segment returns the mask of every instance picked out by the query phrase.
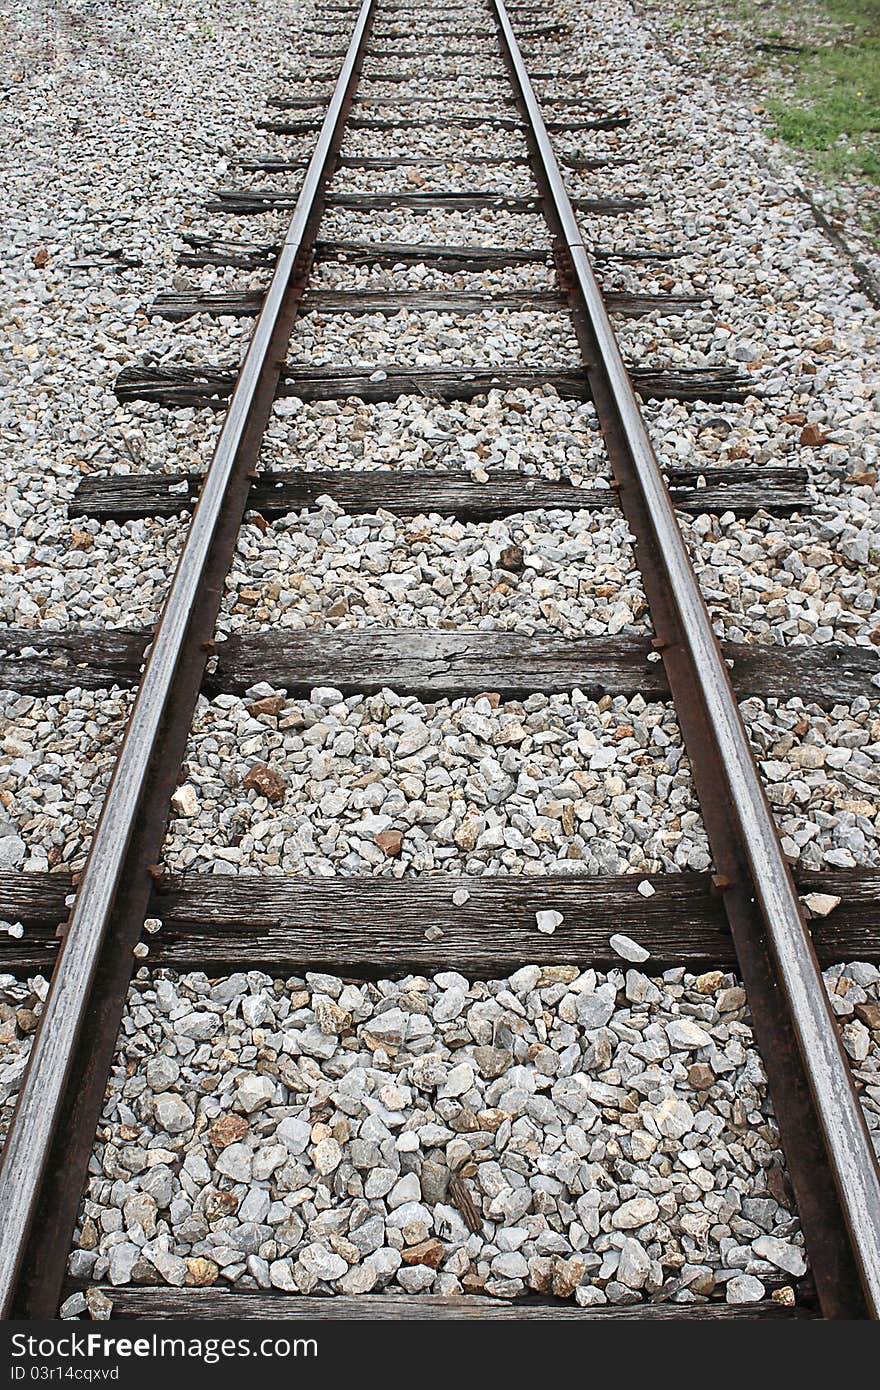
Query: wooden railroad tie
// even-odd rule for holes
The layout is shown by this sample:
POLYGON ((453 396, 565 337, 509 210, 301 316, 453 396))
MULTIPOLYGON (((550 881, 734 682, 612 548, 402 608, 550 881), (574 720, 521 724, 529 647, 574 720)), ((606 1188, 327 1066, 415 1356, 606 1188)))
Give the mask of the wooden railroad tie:
MULTIPOLYGON (((601 969, 630 968, 609 946, 610 935, 623 931, 652 953, 641 969, 648 974, 682 964, 695 973, 710 969, 736 970, 737 962, 722 903, 709 873, 511 876, 421 875, 400 879, 382 876, 262 877, 190 873, 164 876, 153 892, 148 914, 161 920, 162 929, 146 938, 150 965, 218 972, 243 968, 293 971, 305 968, 372 978, 452 969, 477 979, 503 978, 527 963, 550 967, 565 961, 601 969), (537 931, 535 914, 550 904, 563 915, 563 922, 550 937, 537 931), (456 906, 451 898, 463 888, 470 894, 464 906, 456 906), (637 888, 647 880, 655 892, 644 898, 637 888)), ((57 926, 67 918, 66 899, 73 889, 70 873, 0 872, 0 918, 25 924, 24 937, 0 936, 0 972, 48 973, 58 948, 57 926)), ((880 870, 794 871, 800 894, 822 893, 841 899, 830 916, 810 922, 814 945, 823 967, 844 960, 880 961, 876 921, 880 870)))
MULTIPOLYGON (((578 639, 499 632, 377 628, 288 631, 276 626, 264 632, 241 633, 216 641, 213 666, 202 683, 206 694, 242 694, 259 680, 299 697, 316 687, 332 685, 346 693, 369 693, 388 688, 430 701, 496 691, 506 699, 522 699, 535 692, 561 693, 579 689, 596 700, 603 695, 640 695, 649 700, 669 700, 666 671, 648 636, 587 637, 578 639)), ((8 629, 0 640, 0 687, 38 696, 76 689, 136 685, 151 634, 147 630, 66 629, 62 632, 8 629)), ((738 697, 796 697, 825 708, 873 693, 880 668, 880 655, 871 647, 827 643, 817 647, 723 643, 722 647, 738 697)))

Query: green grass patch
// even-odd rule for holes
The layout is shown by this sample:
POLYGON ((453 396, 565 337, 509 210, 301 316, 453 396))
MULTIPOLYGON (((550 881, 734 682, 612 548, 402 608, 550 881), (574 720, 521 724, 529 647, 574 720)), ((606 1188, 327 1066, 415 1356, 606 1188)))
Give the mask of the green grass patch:
MULTIPOLYGON (((844 178, 858 176, 880 185, 880 0, 824 0, 814 42, 801 53, 780 56, 777 60, 794 80, 793 88, 786 97, 770 96, 766 104, 778 135, 791 146, 808 153, 818 168, 831 177, 844 178)), ((797 15, 793 10, 788 35, 797 34, 797 15)))

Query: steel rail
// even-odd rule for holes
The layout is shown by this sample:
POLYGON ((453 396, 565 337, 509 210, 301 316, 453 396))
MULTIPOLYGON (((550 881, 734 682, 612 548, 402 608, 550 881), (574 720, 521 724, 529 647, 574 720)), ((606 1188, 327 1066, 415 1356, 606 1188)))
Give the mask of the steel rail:
MULTIPOLYGON (((570 288, 585 310, 617 420, 661 560, 664 581, 690 665, 749 868, 753 895, 764 925, 788 1019, 793 1030, 846 1227, 867 1316, 880 1317, 880 1172, 797 894, 760 779, 731 683, 674 510, 590 263, 589 257, 503 0, 490 0, 540 164, 541 182, 564 244, 570 288)), ((824 1311, 837 1316, 852 1315, 852 1309, 830 1279, 818 1290, 824 1311)), ((783 1098, 773 1093, 778 1112, 783 1098)), ((741 887, 724 883, 721 890, 741 887)), ((793 1146, 801 1137, 789 1135, 793 1146)))
MULTIPOLYGON (((100 958, 122 883, 126 855, 155 785, 155 754, 164 727, 172 714, 175 681, 191 631, 192 612, 208 575, 213 546, 225 522, 227 496, 234 471, 241 466, 246 443, 253 443, 255 412, 266 403, 266 372, 279 374, 285 341, 279 342, 279 325, 292 326, 296 308, 291 306, 314 233, 312 225, 337 150, 372 17, 373 0, 362 0, 352 35, 273 274, 264 305, 255 326, 161 616, 78 889, 18 1099, 0 1169, 0 1315, 8 1317, 17 1304, 17 1286, 71 1077, 71 1063, 90 1010, 100 958)), ((27 1312, 55 1316, 44 1304, 27 1312)), ((160 812, 162 826, 167 816, 167 802, 160 812)))

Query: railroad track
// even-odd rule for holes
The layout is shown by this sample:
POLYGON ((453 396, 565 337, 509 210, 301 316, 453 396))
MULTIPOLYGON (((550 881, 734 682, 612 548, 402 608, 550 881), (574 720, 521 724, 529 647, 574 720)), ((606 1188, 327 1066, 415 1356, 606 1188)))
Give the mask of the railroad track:
MULTIPOLYGON (((86 478, 74 511, 99 520, 192 514, 173 580, 155 631, 7 631, 0 644, 0 685, 38 694, 119 684, 138 691, 83 872, 1 877, 0 916, 28 924, 26 938, 3 943, 3 969, 53 972, 3 1156, 0 1219, 0 1287, 5 1316, 53 1317, 65 1292, 67 1262, 130 981, 148 943, 150 965, 205 969, 318 969, 357 979, 452 970, 485 979, 528 965, 613 967, 609 933, 621 929, 651 950, 654 966, 737 967, 745 987, 804 1234, 810 1275, 794 1308, 769 1299, 749 1307, 750 1316, 876 1317, 880 1306, 880 1182, 872 1147, 817 962, 878 955, 871 924, 877 874, 790 874, 737 706, 737 696, 795 691, 826 705, 864 692, 877 667, 861 648, 722 649, 715 638, 674 510, 748 510, 760 503, 781 514, 808 505, 804 470, 730 468, 711 478, 684 468, 663 477, 642 416, 639 398, 741 399, 749 381, 725 369, 648 369, 624 363, 608 314, 687 313, 695 297, 600 291, 595 267, 621 252, 584 245, 577 212, 622 218, 640 206, 635 198, 570 199, 560 167, 589 167, 589 156, 556 156, 556 138, 618 129, 624 152, 627 112, 595 110, 584 96, 559 98, 565 116, 543 116, 554 83, 583 92, 583 73, 564 74, 547 55, 564 30, 537 7, 363 4, 330 6, 309 32, 316 91, 279 97, 263 127, 276 140, 313 141, 310 157, 272 155, 243 165, 249 174, 292 177, 290 188, 221 190, 211 207, 238 220, 291 212, 280 241, 188 235, 184 263, 263 275, 261 283, 160 294, 153 311, 175 321, 197 314, 257 319, 239 371, 211 363, 124 369, 116 386, 121 400, 212 404, 226 412, 207 474, 86 478), (712 872, 650 876, 226 878, 169 875, 160 868, 169 813, 200 693, 243 694, 261 681, 292 696, 323 686, 359 696, 391 687, 400 695, 525 699, 535 691, 673 699, 711 848, 712 872), (530 510, 620 507, 634 538, 654 637, 571 639, 490 631, 373 630, 217 636, 218 612, 247 509, 269 518, 316 506, 328 493, 348 511, 449 515, 483 522, 530 510), (275 400, 389 402, 407 394, 452 401, 550 386, 565 399, 593 401, 613 474, 610 490, 498 472, 477 481, 471 472, 257 470, 275 400), (531 314, 569 311, 581 365, 468 363, 437 368, 289 362, 292 328, 305 315, 481 314, 488 305, 531 314), (543 248, 458 244, 455 218, 472 210, 545 217, 556 277, 553 286, 502 291, 333 289, 312 286, 314 265, 427 266, 437 275, 548 264, 543 248), (486 114, 456 114, 453 79, 448 107, 397 89, 418 78, 426 54, 465 73, 471 57, 496 63, 498 96, 486 98, 486 114), (371 239, 369 213, 392 208, 411 218, 428 209, 453 219, 441 246, 371 239), (487 170, 485 191, 444 187, 445 159, 423 155, 417 144, 433 127, 483 143, 456 163, 487 170), (427 175, 436 188, 334 193, 339 170, 427 175), (504 138, 503 160, 530 173, 535 190, 526 196, 498 192, 486 143, 504 138), (799 892, 838 893, 844 910, 811 937, 799 892), (349 153, 349 132, 396 136, 403 155, 349 153), (364 235, 346 240, 321 234, 329 210, 363 218, 364 235), (565 934, 535 934, 535 915, 551 900, 563 911, 565 934), (157 937, 142 936, 150 917, 164 923, 157 937), (54 931, 75 893, 60 940, 54 931)), ((597 1309, 547 1299, 506 1303, 472 1294, 366 1294, 330 1298, 155 1285, 109 1289, 120 1316, 433 1317, 741 1316, 719 1301, 597 1309)), ((671 254, 649 247, 632 259, 671 254)))

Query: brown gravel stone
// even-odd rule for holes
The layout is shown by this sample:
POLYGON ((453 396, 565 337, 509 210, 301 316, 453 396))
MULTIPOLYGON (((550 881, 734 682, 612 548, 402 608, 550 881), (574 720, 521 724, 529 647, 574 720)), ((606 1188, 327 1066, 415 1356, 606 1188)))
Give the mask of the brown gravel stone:
POLYGON ((522 549, 518 546, 509 546, 500 553, 499 560, 500 567, 511 572, 517 572, 523 569, 524 563, 524 557, 522 549))
POLYGON ((873 1031, 880 1031, 880 1004, 864 1002, 860 1003, 855 1006, 855 1015, 865 1026, 873 1031))
POLYGON ((795 1306, 796 1300, 795 1292, 791 1287, 786 1285, 774 1290, 771 1295, 772 1300, 784 1306, 792 1307, 795 1306))
POLYGON ((528 1284, 536 1292, 545 1294, 551 1292, 553 1275, 553 1261, 551 1257, 544 1257, 536 1256, 529 1260, 529 1267, 528 1284))
POLYGON ((583 1280, 586 1273, 586 1266, 577 1256, 568 1259, 558 1258, 554 1261, 552 1276, 552 1291, 555 1296, 563 1298, 571 1297, 575 1290, 583 1280))
POLYGON ((279 695, 262 698, 247 706, 248 711, 252 716, 267 715, 274 717, 278 715, 285 704, 285 698, 279 695))
POLYGON ((283 799, 287 781, 276 770, 264 765, 259 765, 250 769, 245 775, 242 781, 242 785, 246 790, 255 789, 259 794, 264 796, 271 802, 276 803, 283 799))
POLYGON ((375 837, 375 842, 383 851, 388 858, 395 858, 401 855, 404 839, 403 832, 395 830, 387 830, 378 833, 375 837))
POLYGON ((499 1076, 512 1064, 512 1055, 509 1051, 489 1046, 481 1046, 473 1049, 473 1059, 483 1077, 491 1079, 499 1076))
POLYGON ((434 1269, 438 1268, 444 1256, 445 1250, 443 1243, 435 1239, 430 1239, 411 1247, 402 1252, 403 1263, 407 1265, 424 1264, 434 1269))
POLYGON ((707 995, 713 993, 721 986, 723 979, 723 974, 719 971, 711 971, 698 976, 696 980, 696 987, 699 992, 707 995))
POLYGON ((800 443, 805 446, 819 446, 825 443, 827 439, 826 435, 816 424, 809 424, 802 429, 800 437, 800 443))
POLYGON ((231 1144, 240 1141, 249 1129, 249 1123, 243 1116, 236 1114, 227 1114, 220 1117, 211 1127, 208 1132, 208 1136, 214 1148, 219 1151, 231 1144))
POLYGON ((203 1257, 190 1257, 185 1259, 187 1270, 185 1281, 186 1286, 205 1287, 213 1285, 217 1280, 219 1273, 219 1267, 212 1261, 203 1257))
POLYGON ((740 987, 732 987, 720 992, 717 1003, 719 1011, 723 1013, 737 1011, 745 1006, 746 1000, 745 991, 740 987))

